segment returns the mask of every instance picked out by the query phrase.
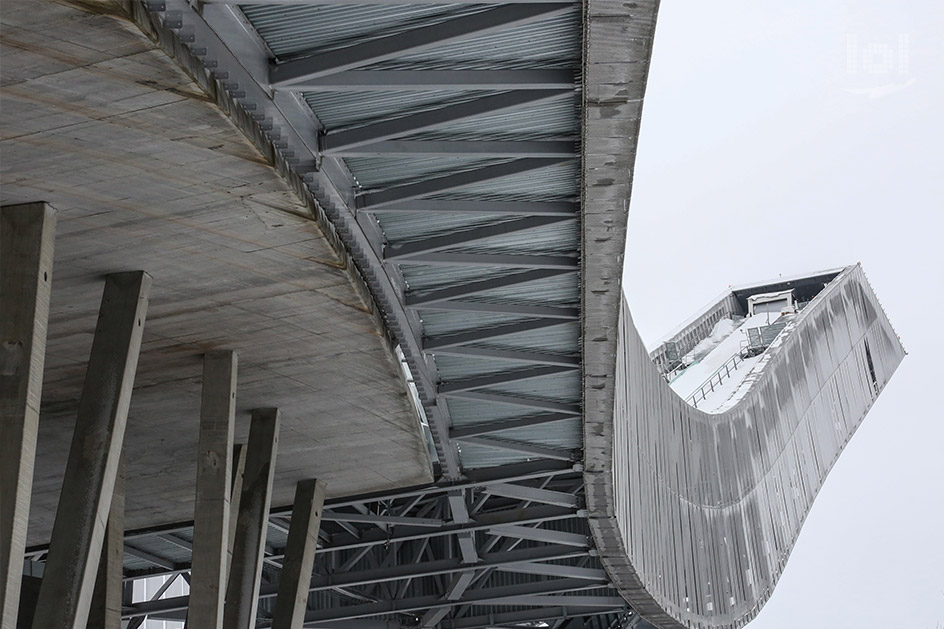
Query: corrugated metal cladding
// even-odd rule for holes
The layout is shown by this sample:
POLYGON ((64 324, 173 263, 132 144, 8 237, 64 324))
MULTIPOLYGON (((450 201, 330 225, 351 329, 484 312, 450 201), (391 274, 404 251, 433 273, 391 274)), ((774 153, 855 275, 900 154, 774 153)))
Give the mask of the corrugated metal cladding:
POLYGON ((844 270, 789 325, 788 334, 768 350, 764 371, 743 399, 727 412, 712 416, 693 409, 671 391, 652 364, 635 329, 625 299, 622 306, 614 426, 612 493, 616 527, 603 545, 622 544, 623 554, 602 551, 618 584, 646 617, 664 627, 736 628, 753 618, 773 591, 814 498, 833 464, 905 354, 859 265, 844 270))
POLYGON ((417 27, 435 23, 449 18, 483 11, 488 7, 457 4, 430 5, 342 5, 316 4, 272 6, 264 5, 241 5, 241 9, 275 56, 281 60, 292 56, 306 56, 407 31, 417 27))
POLYGON ((306 94, 305 99, 309 106, 318 113, 318 118, 326 128, 338 129, 396 116, 428 110, 433 110, 448 104, 455 104, 480 98, 490 93, 482 90, 379 90, 359 93, 357 107, 352 107, 349 94, 333 92, 310 92, 306 94))
MULTIPOLYGON (((452 152, 434 153, 371 150, 372 141, 336 153, 355 180, 362 209, 382 230, 387 253, 405 245, 418 255, 391 259, 426 339, 440 342, 426 351, 436 365, 442 389, 438 407, 448 409, 453 426, 535 415, 563 405, 575 418, 492 435, 519 444, 551 445, 578 452, 582 445, 579 428, 580 371, 576 362, 539 374, 540 357, 579 357, 579 273, 580 229, 576 201, 579 197, 580 82, 582 25, 580 4, 557 5, 551 13, 358 65, 356 71, 557 70, 567 83, 543 90, 541 98, 452 118, 445 122, 412 127, 406 132, 382 133, 381 142, 553 142, 570 148, 534 169, 515 171, 522 158, 542 158, 543 153, 510 155, 452 152), (556 222, 544 221, 521 227, 528 211, 495 212, 487 203, 532 203, 541 201, 571 201, 575 213, 556 222), (404 195, 392 208, 371 205, 372 195, 390 193, 464 173, 471 177, 461 185, 404 195), (459 287, 458 295, 412 304, 408 296, 459 287), (570 312, 549 325, 543 308, 567 308, 570 312), (505 176, 477 178, 476 174, 486 169, 508 169, 505 176), (471 333, 461 342, 442 347, 444 336, 471 333), (456 347, 476 349, 474 357, 450 350, 456 347), (483 379, 499 376, 483 384, 463 385, 471 378, 483 379), (557 270, 518 277, 550 266, 557 270), (474 202, 457 211, 456 201, 474 202), (444 208, 431 208, 429 201, 438 200, 444 208), (473 304, 469 309, 455 308, 463 302, 473 304), (512 261, 507 256, 533 256, 512 261)), ((422 4, 309 4, 301 5, 245 5, 240 8, 280 63, 348 49, 389 36, 514 5, 422 4)), ((514 98, 522 91, 521 85, 452 87, 436 84, 399 89, 387 86, 346 88, 335 86, 299 90, 323 127, 328 156, 338 134, 426 114, 503 95, 514 98)), ((534 454, 485 445, 456 443, 464 470, 534 459, 534 454)))
MULTIPOLYGON (((442 4, 352 5, 311 4, 307 5, 241 5, 241 9, 276 57, 280 59, 317 54, 434 24, 453 18, 487 11, 497 5, 442 4)), ((521 64, 530 62, 561 63, 560 67, 580 67, 580 6, 575 4, 567 15, 532 21, 525 25, 512 26, 499 32, 471 36, 433 49, 405 54, 397 58, 364 66, 368 68, 382 67, 388 69, 409 64, 426 69, 506 69, 505 61, 521 64)))
POLYGON ((579 120, 579 99, 562 95, 561 98, 541 106, 524 106, 508 112, 485 115, 472 120, 452 124, 445 128, 420 132, 415 135, 415 139, 437 139, 472 140, 476 139, 517 140, 577 139, 579 135, 579 126, 575 121, 579 120))

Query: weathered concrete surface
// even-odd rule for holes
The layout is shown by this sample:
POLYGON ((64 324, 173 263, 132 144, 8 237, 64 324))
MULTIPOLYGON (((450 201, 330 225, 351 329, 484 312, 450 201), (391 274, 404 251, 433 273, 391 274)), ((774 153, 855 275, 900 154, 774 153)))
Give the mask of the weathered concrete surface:
POLYGON ((309 598, 310 579, 313 571, 326 487, 315 479, 299 482, 296 491, 290 528, 284 555, 275 612, 272 624, 272 629, 302 629, 309 598))
MULTIPOLYGON (((66 629, 85 629, 90 609, 107 526, 112 522, 119 531, 124 531, 121 521, 110 517, 114 490, 120 472, 128 414, 148 307, 151 277, 143 271, 128 271, 107 275, 95 330, 53 529, 34 621, 34 628, 59 627, 66 629)), ((119 540, 112 536, 111 548, 116 550, 119 573, 122 553, 119 540)))
POLYGON ((257 602, 261 580, 268 518, 279 440, 280 417, 278 408, 253 409, 249 439, 246 448, 246 460, 242 493, 240 502, 227 588, 223 624, 224 629, 254 629, 257 610, 257 602))
POLYGON ((128 465, 127 525, 128 529, 192 519, 203 352, 215 349, 236 349, 240 355, 236 441, 246 441, 250 408, 278 405, 282 412, 282 436, 272 505, 290 505, 297 481, 318 476, 335 496, 382 490, 431 480, 431 471, 418 425, 371 309, 352 282, 344 252, 339 255, 312 220, 310 211, 202 91, 124 17, 117 5, 13 0, 4 3, 0 138, 2 203, 47 200, 60 210, 36 472, 28 544, 48 542, 71 436, 104 273, 145 268, 154 278, 148 322, 138 368, 127 433, 128 465))
POLYGON ((102 549, 87 625, 88 629, 111 629, 121 626, 123 583, 125 480, 126 454, 122 452, 119 462, 102 549))
POLYGON ((190 605, 187 618, 189 626, 218 629, 222 626, 228 562, 232 476, 233 443, 238 357, 233 351, 216 351, 205 354, 204 364, 196 490, 190 588, 190 605))
POLYGON ((0 342, 0 626, 7 627, 15 624, 20 593, 23 554, 26 540, 40 408, 50 298, 54 243, 55 212, 44 202, 2 207, 0 211, 0 342))
MULTIPOLYGON (((658 0, 646 0, 628 3, 609 0, 588 0, 585 9, 584 106, 583 133, 584 160, 582 255, 584 269, 582 287, 583 397, 584 421, 584 478, 590 527, 597 547, 604 554, 609 548, 603 527, 607 526, 612 496, 602 496, 591 489, 610 478, 613 441, 612 421, 614 413, 620 304, 622 299, 621 283, 628 213, 638 133, 659 4, 658 0)), ((602 561, 624 598, 631 602, 636 610, 652 620, 659 607, 641 602, 603 556, 602 561)))

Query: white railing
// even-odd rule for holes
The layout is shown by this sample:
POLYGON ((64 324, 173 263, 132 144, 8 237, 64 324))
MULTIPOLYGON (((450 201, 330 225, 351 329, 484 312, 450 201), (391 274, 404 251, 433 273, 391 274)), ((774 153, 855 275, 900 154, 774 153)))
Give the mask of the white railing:
POLYGON ((738 365, 744 361, 739 351, 718 368, 709 378, 704 381, 696 391, 686 398, 687 402, 696 408, 699 401, 704 401, 710 393, 714 392, 716 387, 720 386, 723 381, 731 376, 731 373, 737 370, 738 365))

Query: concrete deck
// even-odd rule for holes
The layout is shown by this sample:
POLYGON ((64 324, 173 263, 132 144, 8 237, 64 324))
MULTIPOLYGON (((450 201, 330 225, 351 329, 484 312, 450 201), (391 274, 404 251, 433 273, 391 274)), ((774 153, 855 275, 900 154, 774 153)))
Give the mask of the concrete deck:
POLYGON ((293 191, 192 80, 123 16, 117 4, 9 0, 2 13, 2 113, 0 117, 1 203, 45 200, 59 209, 42 413, 30 522, 29 544, 47 542, 55 512, 105 273, 143 268, 155 278, 127 429, 127 529, 192 519, 203 352, 213 349, 238 350, 237 442, 247 439, 250 408, 277 405, 283 413, 273 506, 290 505, 297 480, 316 477, 326 483, 329 497, 382 490, 430 481, 433 477, 420 430, 370 304, 364 302, 343 253, 339 256, 293 191))

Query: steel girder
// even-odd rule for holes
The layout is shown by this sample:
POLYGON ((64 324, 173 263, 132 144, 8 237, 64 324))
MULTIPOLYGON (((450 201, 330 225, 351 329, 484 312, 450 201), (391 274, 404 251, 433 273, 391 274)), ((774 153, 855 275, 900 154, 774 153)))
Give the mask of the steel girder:
MULTIPOLYGON (((435 70, 377 70, 376 64, 438 46, 545 20, 574 10, 565 3, 532 3, 497 7, 413 27, 407 35, 368 39, 330 51, 306 50, 287 59, 271 59, 236 7, 216 5, 204 6, 203 23, 193 26, 193 49, 216 66, 214 72, 239 105, 247 106, 291 167, 302 173, 317 202, 345 239, 406 358, 435 439, 437 455, 447 478, 462 477, 457 444, 449 441, 450 407, 447 396, 439 391, 441 378, 433 348, 456 350, 480 340, 543 327, 532 319, 577 319, 575 304, 499 301, 489 298, 498 291, 519 286, 526 290, 556 278, 559 286, 574 285, 579 268, 576 248, 566 255, 517 255, 513 252, 474 253, 455 250, 476 242, 482 247, 517 233, 523 238, 568 223, 575 226, 579 205, 570 198, 499 199, 494 197, 431 198, 535 172, 575 161, 578 148, 572 134, 533 141, 416 140, 413 135, 422 132, 448 130, 449 125, 569 101, 579 88, 576 59, 573 67, 445 71, 435 70), (431 88, 479 89, 482 95, 372 118, 367 124, 337 125, 321 122, 317 106, 309 110, 300 94, 423 89, 431 88), (437 172, 380 187, 359 187, 346 160, 427 154, 492 159, 473 168, 437 172), (401 242, 385 234, 380 216, 416 211, 471 216, 494 214, 498 222, 401 242), (458 266, 509 271, 500 276, 423 291, 408 287, 409 267, 440 267, 446 270, 458 266), (509 315, 518 319, 506 327, 472 325, 445 336, 425 333, 425 312, 468 316, 509 315), (204 47, 203 34, 219 40, 204 47)), ((498 352, 524 365, 547 366, 541 347, 527 346, 498 352)), ((180 30, 191 32, 190 21, 200 21, 181 8, 180 30)), ((500 385, 503 371, 498 363, 491 382, 500 385)), ((510 373, 506 382, 519 381, 518 374, 510 373)))
POLYGON ((510 92, 461 103, 388 120, 382 120, 371 124, 326 134, 323 143, 323 150, 328 154, 355 147, 377 143, 448 124, 487 114, 492 114, 530 104, 536 104, 570 95, 570 91, 542 90, 523 90, 510 92))
POLYGON ((567 4, 551 3, 535 3, 529 4, 500 6, 476 13, 412 29, 407 37, 395 34, 369 39, 363 42, 290 60, 276 65, 271 70, 269 83, 275 87, 291 87, 293 83, 346 71, 406 55, 451 42, 522 24, 569 10, 567 4))
POLYGON ((409 70, 405 71, 389 70, 355 70, 331 74, 326 76, 293 82, 291 89, 302 92, 337 91, 392 91, 440 89, 445 87, 467 89, 487 89, 504 86, 509 89, 556 90, 570 89, 574 82, 573 70, 549 70, 529 69, 524 70, 409 70))
POLYGON ((575 142, 561 141, 427 141, 420 140, 400 141, 394 140, 325 151, 325 154, 339 157, 362 157, 369 156, 376 157, 388 155, 420 155, 435 156, 480 155, 496 157, 522 158, 527 157, 562 158, 573 158, 576 154, 575 142))
POLYGON ((563 216, 576 217, 578 212, 578 204, 572 201, 536 201, 532 200, 510 201, 446 199, 434 199, 430 200, 414 200, 407 204, 392 204, 372 209, 371 213, 394 213, 399 212, 410 213, 449 214, 455 213, 507 215, 542 216, 563 216))
MULTIPOLYGON (((562 628, 573 618, 582 618, 580 627, 622 627, 635 618, 612 588, 594 553, 582 505, 581 465, 538 461, 487 470, 462 483, 440 485, 328 502, 324 513, 305 626, 313 627, 459 627, 510 626, 542 619, 562 628)), ((126 542, 151 549, 156 541, 170 541, 170 546, 185 551, 165 558, 152 551, 145 554, 155 567, 126 574, 126 582, 162 574, 188 579, 190 565, 177 559, 190 547, 190 524, 150 531, 129 532, 126 542)), ((260 626, 269 626, 284 549, 272 543, 291 521, 288 509, 275 509, 270 515, 260 605, 260 626)), ((164 598, 170 579, 150 600, 137 602, 126 599, 122 617, 134 626, 145 618, 182 620, 189 603, 188 597, 164 598)), ((34 548, 34 559, 44 551, 34 548)))
MULTIPOLYGON (((616 596, 595 557, 581 505, 582 479, 579 465, 546 462, 507 466, 463 483, 433 486, 384 495, 329 502, 324 513, 306 626, 334 627, 334 623, 358 620, 392 622, 398 627, 424 626, 471 626, 486 614, 557 619, 586 611, 586 617, 598 616, 608 623, 626 613, 624 602, 616 596)), ((157 598, 126 605, 123 618, 180 619, 187 607, 188 597, 157 598)), ((268 544, 259 615, 265 623, 277 589, 282 548, 268 544)), ((154 541, 171 536, 185 546, 192 531, 188 526, 160 531, 129 533, 128 542, 150 548, 154 541)), ((185 563, 155 556, 155 567, 127 578, 188 572, 185 563)), ((289 523, 290 514, 278 509, 269 518, 270 540, 289 523)))

